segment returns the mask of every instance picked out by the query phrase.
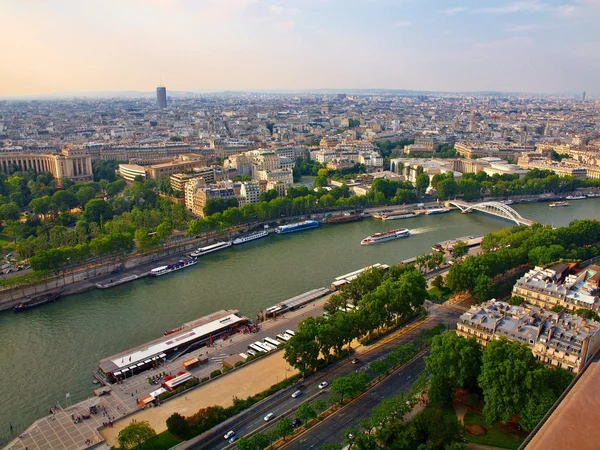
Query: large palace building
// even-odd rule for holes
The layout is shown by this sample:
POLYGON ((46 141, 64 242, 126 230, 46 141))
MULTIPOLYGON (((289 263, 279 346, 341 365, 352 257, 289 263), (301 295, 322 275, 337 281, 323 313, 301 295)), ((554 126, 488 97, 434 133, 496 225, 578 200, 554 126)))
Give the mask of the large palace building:
POLYGON ((32 170, 36 172, 51 172, 56 180, 66 178, 78 181, 92 181, 93 177, 91 157, 86 150, 75 147, 67 147, 62 150, 60 154, 39 154, 22 152, 0 153, 0 171, 9 174, 18 171, 23 171, 32 170))

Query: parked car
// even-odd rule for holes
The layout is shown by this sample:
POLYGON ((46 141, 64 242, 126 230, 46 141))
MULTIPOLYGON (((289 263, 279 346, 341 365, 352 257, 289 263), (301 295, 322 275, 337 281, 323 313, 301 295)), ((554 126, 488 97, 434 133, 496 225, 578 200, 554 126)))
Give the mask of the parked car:
POLYGON ((224 436, 224 439, 227 440, 228 440, 234 436, 235 434, 236 433, 232 430, 228 431, 224 436))
POLYGON ((327 387, 328 386, 328 382, 326 381, 322 381, 324 382, 321 382, 318 386, 319 389, 323 389, 327 387))
POLYGON ((270 412, 272 413, 268 413, 264 418, 264 421, 267 422, 271 420, 274 416, 274 413, 270 412))
POLYGON ((291 395, 292 398, 296 398, 300 396, 302 393, 301 389, 296 391, 291 395))

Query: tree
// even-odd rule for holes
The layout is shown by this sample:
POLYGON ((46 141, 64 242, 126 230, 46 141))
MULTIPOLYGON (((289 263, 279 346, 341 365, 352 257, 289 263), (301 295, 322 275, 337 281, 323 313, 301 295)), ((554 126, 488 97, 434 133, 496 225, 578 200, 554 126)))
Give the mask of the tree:
POLYGON ((87 221, 101 224, 109 220, 113 217, 113 213, 112 209, 108 203, 102 199, 92 199, 86 204, 84 209, 83 216, 87 221))
POLYGON ((473 289, 473 293, 479 301, 483 301, 489 299, 490 296, 493 290, 493 284, 491 279, 487 276, 482 274, 475 279, 475 283, 473 289))
POLYGON ((369 368, 380 376, 380 377, 384 375, 389 371, 390 367, 389 363, 384 360, 381 360, 377 361, 377 360, 370 363, 369 368))
POLYGON ((343 403, 344 396, 352 397, 366 390, 369 378, 364 372, 355 372, 345 377, 340 377, 334 380, 331 385, 331 391, 340 394, 340 403, 343 403))
POLYGON ((75 195, 78 201, 79 205, 84 206, 92 199, 95 197, 96 193, 95 189, 89 186, 85 186, 81 188, 80 188, 75 195))
POLYGON ((416 188, 418 193, 421 194, 425 193, 425 192, 429 186, 430 180, 429 175, 425 173, 422 173, 417 176, 415 183, 416 188))
POLYGON ((432 280, 431 285, 439 289, 442 289, 444 285, 444 279, 442 275, 438 275, 432 280))
POLYGON ((166 423, 168 431, 175 436, 183 440, 188 436, 189 430, 189 425, 185 418, 178 413, 174 413, 167 419, 166 423))
POLYGON ((77 206, 78 201, 75 195, 70 192, 63 190, 55 192, 52 196, 52 200, 51 203, 52 207, 58 211, 67 211, 77 206))
POLYGON ((299 328, 295 335, 289 340, 286 346, 284 357, 288 363, 298 370, 303 374, 308 374, 316 370, 318 363, 318 359, 320 351, 320 347, 315 338, 318 333, 318 328, 317 323, 314 318, 308 318, 299 323, 299 328))
POLYGON ((533 372, 539 365, 532 353, 530 348, 517 342, 511 342, 504 339, 490 341, 483 351, 481 372, 478 378, 479 385, 482 390, 485 400, 484 413, 490 424, 500 421, 505 423, 521 412, 526 405, 531 395, 531 377, 533 372))
POLYGON ((163 222, 157 227, 156 232, 156 234, 157 238, 161 241, 165 241, 171 236, 173 232, 173 228, 169 222, 163 222))
POLYGON ((280 437, 285 441, 287 437, 293 434, 294 428, 292 424, 292 420, 287 417, 279 420, 275 427, 276 433, 280 437))
POLYGON ((48 195, 40 197, 30 200, 29 206, 34 213, 38 215, 44 215, 48 213, 50 209, 51 199, 48 195))
POLYGON ((132 449, 141 445, 150 439, 156 436, 156 432, 150 425, 148 421, 134 422, 122 429, 118 434, 118 441, 121 448, 126 449, 132 449))
POLYGON ((297 408, 296 415, 305 423, 307 423, 312 419, 316 418, 317 414, 313 408, 309 403, 302 403, 298 409, 297 408))
POLYGON ((0 219, 7 221, 17 221, 20 217, 20 209, 16 203, 10 202, 0 206, 0 219))
POLYGON ((469 248, 466 242, 459 240, 453 246, 452 253, 454 257, 454 258, 458 259, 465 255, 469 253, 469 248))
POLYGON ((481 349, 475 339, 465 339, 451 331, 434 337, 431 344, 430 355, 424 358, 427 372, 431 375, 430 394, 430 399, 447 399, 446 392, 436 392, 436 389, 448 390, 448 396, 451 397, 453 392, 459 389, 476 387, 481 368, 481 349))
POLYGON ((328 182, 326 177, 319 176, 314 179, 313 186, 317 188, 322 187, 324 187, 328 185, 328 182))

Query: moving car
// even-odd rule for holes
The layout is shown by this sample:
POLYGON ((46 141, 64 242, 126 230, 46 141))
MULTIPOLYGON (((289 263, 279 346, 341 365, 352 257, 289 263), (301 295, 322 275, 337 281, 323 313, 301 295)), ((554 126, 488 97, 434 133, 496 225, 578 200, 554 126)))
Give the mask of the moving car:
POLYGON ((264 421, 267 422, 271 420, 274 416, 274 413, 270 412, 272 413, 268 413, 264 418, 264 421))
POLYGON ((292 423, 292 425, 295 429, 296 428, 302 425, 302 421, 298 418, 295 418, 292 423))
POLYGON ((292 398, 296 398, 300 396, 302 393, 301 389, 296 391, 291 395, 292 398))
POLYGON ((319 389, 323 389, 327 387, 328 386, 328 382, 326 381, 322 381, 324 382, 321 382, 318 386, 319 389))
POLYGON ((357 358, 355 358, 351 361, 352 363, 353 364, 357 364, 361 361, 357 358))
POLYGON ((231 444, 235 442, 238 438, 238 436, 236 435, 234 435, 227 441, 231 444))
POLYGON ((232 438, 235 434, 236 433, 232 430, 228 431, 224 436, 224 439, 228 440, 228 439, 232 438))

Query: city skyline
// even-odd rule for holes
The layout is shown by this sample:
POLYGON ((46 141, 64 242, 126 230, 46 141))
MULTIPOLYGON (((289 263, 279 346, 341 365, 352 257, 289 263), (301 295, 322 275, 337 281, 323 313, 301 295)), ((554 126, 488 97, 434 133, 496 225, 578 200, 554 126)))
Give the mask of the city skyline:
POLYGON ((600 0, 560 0, 490 1, 484 6, 473 0, 450 2, 432 0, 427 2, 376 0, 350 4, 335 0, 282 1, 234 0, 193 2, 188 0, 149 0, 89 2, 30 0, 0 4, 0 14, 9 19, 0 32, 4 42, 13 42, 18 35, 19 46, 7 47, 5 60, 11 62, 0 74, 0 97, 46 95, 64 92, 122 91, 151 91, 164 82, 170 91, 252 91, 352 89, 403 89, 421 91, 456 92, 492 91, 546 93, 598 93, 594 82, 600 73, 600 60, 595 52, 599 43, 593 25, 600 14, 600 0))

